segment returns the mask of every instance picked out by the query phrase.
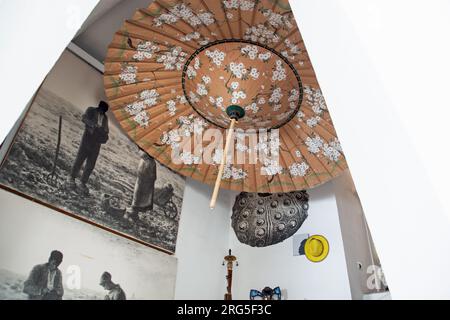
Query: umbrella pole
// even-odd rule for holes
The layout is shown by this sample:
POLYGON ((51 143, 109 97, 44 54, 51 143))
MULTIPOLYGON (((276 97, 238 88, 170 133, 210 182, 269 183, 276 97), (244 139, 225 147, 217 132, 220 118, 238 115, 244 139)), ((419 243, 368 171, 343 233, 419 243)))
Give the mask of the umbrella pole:
POLYGON ((214 210, 216 203, 220 187, 224 169, 226 163, 229 146, 231 142, 232 137, 235 125, 237 121, 236 119, 231 119, 231 123, 229 129, 222 157, 221 162, 216 180, 215 185, 215 186, 210 204, 210 208, 214 210))

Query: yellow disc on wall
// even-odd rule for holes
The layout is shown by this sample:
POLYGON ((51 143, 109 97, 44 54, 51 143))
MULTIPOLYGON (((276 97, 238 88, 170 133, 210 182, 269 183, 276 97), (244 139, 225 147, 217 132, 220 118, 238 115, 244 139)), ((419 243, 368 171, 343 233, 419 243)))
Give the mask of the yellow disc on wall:
POLYGON ((313 262, 320 262, 324 260, 327 256, 329 252, 329 245, 328 241, 324 236, 318 235, 313 235, 308 238, 305 244, 305 254, 308 259, 309 260, 313 262))

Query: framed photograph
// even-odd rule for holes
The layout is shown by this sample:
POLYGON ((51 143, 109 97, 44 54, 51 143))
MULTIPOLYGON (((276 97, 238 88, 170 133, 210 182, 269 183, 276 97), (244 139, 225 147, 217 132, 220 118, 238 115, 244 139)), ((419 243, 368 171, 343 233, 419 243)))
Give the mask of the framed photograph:
POLYGON ((70 51, 65 51, 35 96, 23 121, 0 167, 0 186, 8 190, 69 215, 170 254, 175 252, 178 229, 185 183, 185 179, 159 163, 138 148, 121 130, 110 111, 104 95, 103 74, 70 51))
POLYGON ((174 299, 177 267, 177 259, 173 256, 152 249, 78 220, 68 218, 61 214, 49 213, 50 209, 28 201, 22 201, 16 195, 0 190, 0 200, 4 205, 1 212, 0 237, 0 300, 147 300, 174 299))

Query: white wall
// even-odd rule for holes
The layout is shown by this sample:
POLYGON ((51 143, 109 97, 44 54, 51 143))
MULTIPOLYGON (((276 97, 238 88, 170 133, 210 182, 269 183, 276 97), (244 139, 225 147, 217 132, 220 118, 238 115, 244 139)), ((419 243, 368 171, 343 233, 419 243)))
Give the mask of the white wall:
POLYGON ((448 90, 450 86, 450 44, 445 40, 450 38, 450 2, 437 0, 431 1, 409 0, 334 0, 324 1, 294 0, 291 4, 313 63, 339 137, 342 143, 391 292, 394 299, 421 298, 450 298, 450 256, 450 234, 448 184, 450 173, 447 169, 449 125, 448 90))
POLYGON ((283 290, 287 290, 287 299, 291 300, 314 299, 351 299, 351 295, 337 208, 333 187, 331 182, 307 192, 310 196, 310 206, 308 218, 296 234, 322 234, 329 240, 330 250, 328 257, 321 263, 311 263, 303 256, 293 256, 293 242, 291 238, 279 244, 264 248, 254 248, 240 243, 233 232, 230 233, 230 247, 238 258, 239 264, 233 275, 233 299, 248 299, 250 290, 255 289, 260 290, 266 286, 274 287, 279 286, 283 290))
POLYGON ((43 80, 46 75, 89 14, 98 2, 98 0, 42 0, 38 1, 30 0, 15 0, 13 1, 0 1, 0 41, 1 45, 0 56, 0 69, 5 76, 0 78, 0 88, 2 88, 2 99, 4 107, 0 119, 0 142, 4 139, 43 80))
POLYGON ((226 269, 222 265, 223 257, 228 254, 228 240, 230 229, 230 192, 221 189, 216 208, 212 211, 209 207, 210 197, 212 193, 212 187, 191 179, 187 179, 177 244, 176 255, 179 260, 175 299, 222 300, 226 291, 226 269))

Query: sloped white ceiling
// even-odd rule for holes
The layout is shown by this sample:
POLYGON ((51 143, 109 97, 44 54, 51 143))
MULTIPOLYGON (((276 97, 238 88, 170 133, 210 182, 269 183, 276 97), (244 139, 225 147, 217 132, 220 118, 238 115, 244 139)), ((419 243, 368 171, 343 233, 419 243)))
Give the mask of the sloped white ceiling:
POLYGON ((103 17, 110 10, 118 4, 124 0, 101 0, 98 4, 94 9, 88 18, 87 18, 78 32, 77 35, 78 36, 81 34, 89 27, 99 19, 103 17))
POLYGON ((110 44, 115 33, 121 26, 125 20, 131 18, 137 9, 147 7, 153 0, 103 0, 109 3, 109 5, 104 7, 95 15, 93 15, 90 24, 86 26, 82 32, 75 38, 74 43, 80 47, 92 56, 101 62, 105 59, 108 46, 110 44), (117 5, 112 6, 113 2, 117 5))

